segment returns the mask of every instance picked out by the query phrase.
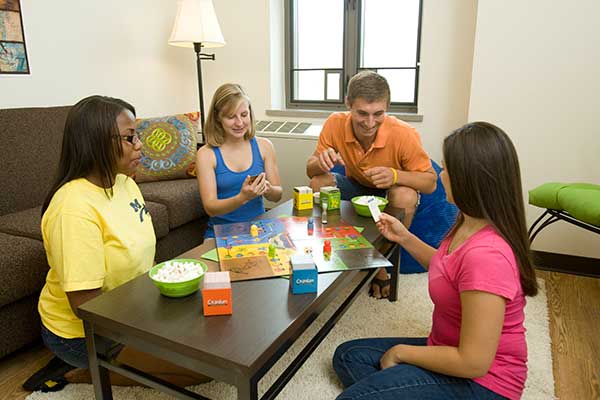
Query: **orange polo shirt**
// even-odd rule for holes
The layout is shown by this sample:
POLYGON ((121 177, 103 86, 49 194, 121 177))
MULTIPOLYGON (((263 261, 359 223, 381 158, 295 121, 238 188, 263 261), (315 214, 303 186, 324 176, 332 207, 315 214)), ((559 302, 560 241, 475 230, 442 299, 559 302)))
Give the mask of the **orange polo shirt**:
POLYGON ((333 113, 326 121, 319 136, 316 153, 320 153, 328 148, 332 148, 340 154, 345 163, 346 175, 364 186, 373 187, 369 178, 363 172, 373 167, 383 166, 406 171, 418 171, 423 172, 433 167, 430 158, 423 148, 419 135, 415 128, 394 117, 386 115, 384 121, 379 127, 374 141, 370 148, 365 152, 360 144, 354 136, 350 112, 333 113))

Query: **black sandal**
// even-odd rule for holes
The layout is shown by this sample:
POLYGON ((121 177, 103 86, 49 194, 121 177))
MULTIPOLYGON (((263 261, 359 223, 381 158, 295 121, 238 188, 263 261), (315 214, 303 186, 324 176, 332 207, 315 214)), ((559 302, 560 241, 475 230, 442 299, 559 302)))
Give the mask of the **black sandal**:
POLYGON ((374 277, 371 282, 371 286, 369 290, 369 295, 370 297, 374 297, 374 292, 373 285, 375 284, 380 287, 380 291, 381 297, 378 299, 383 299, 389 297, 383 295, 383 288, 387 287, 391 285, 391 278, 383 279, 381 279, 374 277))
POLYGON ((68 382, 64 377, 64 374, 75 368, 75 367, 67 363, 55 356, 49 361, 47 365, 42 368, 30 377, 22 386, 26 391, 33 391, 52 392, 62 390, 68 382))

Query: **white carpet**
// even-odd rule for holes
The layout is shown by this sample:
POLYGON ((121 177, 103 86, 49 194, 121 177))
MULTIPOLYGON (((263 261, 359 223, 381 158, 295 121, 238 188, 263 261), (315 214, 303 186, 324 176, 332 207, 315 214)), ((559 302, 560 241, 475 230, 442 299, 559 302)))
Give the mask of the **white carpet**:
MULTIPOLYGON (((277 399, 333 399, 342 391, 331 365, 331 358, 337 345, 349 339, 365 337, 388 336, 427 336, 431 325, 432 305, 428 296, 426 274, 401 275, 399 282, 399 301, 392 303, 369 298, 366 292, 361 293, 351 307, 326 338, 279 395, 277 399)), ((523 400, 554 399, 554 385, 548 320, 547 301, 544 282, 540 280, 541 286, 540 295, 528 299, 526 314, 527 341, 529 350, 529 373, 523 400)), ((328 308, 259 383, 259 394, 264 393, 266 387, 274 381, 280 372, 284 370, 293 356, 315 333, 320 321, 330 313, 328 308)), ((49 393, 33 392, 27 400, 88 400, 94 397, 91 385, 71 385, 59 392, 49 393)), ((171 399, 171 397, 147 388, 135 387, 131 388, 113 387, 114 400, 171 399)), ((234 387, 220 382, 213 382, 194 387, 191 389, 213 399, 235 399, 237 393, 234 387)))

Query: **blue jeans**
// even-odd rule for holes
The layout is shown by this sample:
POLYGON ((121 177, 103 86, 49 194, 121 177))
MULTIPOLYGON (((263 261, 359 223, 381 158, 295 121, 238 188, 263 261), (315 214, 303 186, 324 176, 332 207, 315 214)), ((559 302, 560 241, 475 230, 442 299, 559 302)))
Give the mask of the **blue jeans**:
POLYGON ((491 400, 504 399, 502 395, 497 394, 469 379, 449 376, 433 372, 408 364, 400 364, 384 370, 380 369, 380 359, 387 350, 398 344, 425 346, 427 342, 427 338, 373 338, 355 340, 344 343, 336 349, 333 359, 333 367, 346 390, 336 398, 340 400, 357 399, 393 400, 414 399, 436 400, 441 399, 472 399, 491 400))
POLYGON ((350 200, 354 197, 364 195, 372 195, 386 198, 387 190, 385 189, 381 189, 364 186, 352 179, 338 173, 332 172, 335 179, 336 185, 340 190, 341 198, 343 200, 350 200))
MULTIPOLYGON (((47 348, 53 352, 58 358, 75 367, 87 369, 89 365, 88 355, 85 338, 77 338, 69 339, 63 338, 55 334, 42 325, 41 332, 43 341, 47 348)), ((104 338, 99 338, 96 342, 97 351, 105 355, 110 359, 115 358, 122 349, 123 345, 104 338)))

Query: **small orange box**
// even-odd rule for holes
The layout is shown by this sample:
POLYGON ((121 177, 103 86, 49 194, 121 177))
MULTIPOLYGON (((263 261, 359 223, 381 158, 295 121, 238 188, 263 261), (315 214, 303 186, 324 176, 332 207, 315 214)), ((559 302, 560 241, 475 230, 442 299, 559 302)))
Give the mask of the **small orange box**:
POLYGON ((232 315, 232 295, 231 288, 217 288, 215 289, 202 289, 203 307, 203 312, 205 316, 222 315, 232 315))

